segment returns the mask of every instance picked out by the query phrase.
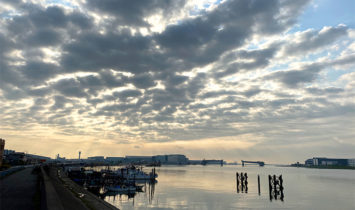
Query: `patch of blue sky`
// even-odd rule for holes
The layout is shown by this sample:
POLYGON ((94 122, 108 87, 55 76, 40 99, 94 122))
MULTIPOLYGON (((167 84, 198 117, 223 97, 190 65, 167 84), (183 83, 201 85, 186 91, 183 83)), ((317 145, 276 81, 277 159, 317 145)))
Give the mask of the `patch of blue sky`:
POLYGON ((320 51, 317 53, 312 53, 305 56, 301 61, 304 62, 315 61, 320 58, 324 57, 328 57, 329 59, 333 59, 337 57, 338 53, 331 53, 329 54, 330 51, 329 51, 325 49, 321 51, 320 51))
POLYGON ((261 39, 259 40, 257 41, 259 42, 251 42, 251 41, 247 43, 246 50, 255 50, 262 49, 262 46, 269 41, 267 40, 269 39, 261 39))
POLYGON ((212 5, 217 5, 221 3, 223 1, 221 0, 216 0, 213 2, 205 3, 203 6, 204 9, 206 9, 210 7, 212 5))
POLYGON ((14 17, 14 16, 18 16, 22 14, 21 13, 16 11, 5 11, 1 13, 0 14, 0 18, 3 19, 10 19, 14 17))
POLYGON ((77 8, 77 6, 73 5, 71 1, 61 0, 47 0, 46 3, 49 4, 54 4, 66 6, 66 7, 77 8))
POLYGON ((260 46, 265 43, 266 43, 266 39, 265 41, 261 41, 257 43, 252 43, 248 45, 246 49, 249 50, 255 50, 260 49, 260 46))
POLYGON ((344 24, 351 28, 355 28, 355 0, 313 0, 311 4, 309 4, 303 13, 298 20, 298 26, 291 30, 305 30, 310 28, 319 29, 323 28, 325 26, 336 26, 340 24, 344 24))
POLYGON ((325 70, 325 79, 329 82, 336 82, 342 75, 347 74, 351 72, 354 72, 353 67, 354 69, 354 65, 352 68, 347 67, 349 68, 339 69, 329 68, 325 70))
POLYGON ((217 0, 217 1, 206 3, 202 5, 202 8, 199 8, 199 6, 195 5, 193 9, 190 12, 189 10, 189 15, 194 16, 203 15, 201 14, 205 13, 208 8, 212 5, 217 5, 221 3, 221 0, 217 0))
POLYGON ((196 6, 195 5, 193 9, 189 11, 189 15, 192 16, 197 16, 202 14, 202 10, 200 9, 196 6))
POLYGON ((274 65, 266 69, 266 70, 271 72, 278 71, 284 71, 289 70, 289 66, 290 62, 286 63, 285 63, 274 65))

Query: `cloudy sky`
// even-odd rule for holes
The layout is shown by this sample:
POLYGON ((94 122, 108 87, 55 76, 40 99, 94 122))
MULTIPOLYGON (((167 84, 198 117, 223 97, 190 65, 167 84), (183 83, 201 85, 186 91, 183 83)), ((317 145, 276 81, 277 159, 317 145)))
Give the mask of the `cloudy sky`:
POLYGON ((71 158, 76 157, 80 149, 84 157, 96 155, 114 156, 182 153, 192 159, 211 158, 221 158, 228 160, 250 159, 278 163, 288 163, 316 156, 355 158, 355 2, 351 0, 334 1, 330 0, 270 0, 266 1, 244 0, 152 0, 148 1, 134 0, 0 0, 0 137, 6 139, 6 148, 53 157, 57 154, 71 158))

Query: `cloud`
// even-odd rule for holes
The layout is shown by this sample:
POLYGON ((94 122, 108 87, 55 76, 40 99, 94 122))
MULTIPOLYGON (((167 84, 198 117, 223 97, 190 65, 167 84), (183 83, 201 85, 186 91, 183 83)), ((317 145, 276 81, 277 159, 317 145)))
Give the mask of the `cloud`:
POLYGON ((127 89, 119 92, 115 92, 114 91, 113 96, 115 96, 119 98, 124 101, 128 99, 126 98, 136 98, 142 95, 142 93, 138 90, 131 89, 127 89))
POLYGON ((274 73, 273 73, 269 76, 266 78, 276 79, 284 84, 289 87, 294 88, 298 87, 300 84, 309 83, 315 80, 317 77, 322 68, 322 66, 315 64, 314 65, 310 65, 306 66, 299 70, 295 70, 281 71, 274 73))
POLYGON ((271 73, 264 78, 267 79, 274 79, 282 83, 286 86, 292 88, 296 88, 303 84, 312 82, 317 79, 318 75, 323 69, 333 67, 331 66, 336 66, 353 65, 355 62, 355 55, 348 55, 344 56, 340 56, 333 60, 317 62, 301 66, 300 69, 295 69, 284 71, 279 71, 271 73))
POLYGON ((175 10, 183 8, 186 2, 185 0, 156 0, 141 2, 143 1, 135 0, 130 1, 120 0, 117 1, 113 0, 106 1, 94 0, 88 0, 85 5, 88 9, 98 13, 99 14, 107 14, 114 18, 117 25, 146 27, 150 25, 145 19, 153 15, 161 14, 166 17, 172 15, 175 10))
POLYGON ((310 93, 316 95, 322 95, 333 94, 337 94, 345 91, 343 90, 345 89, 340 88, 330 87, 323 89, 312 87, 305 89, 310 93))
MULTIPOLYGON (((317 134, 323 134, 353 122, 354 103, 351 99, 355 95, 353 77, 355 56, 349 47, 354 43, 351 26, 338 25, 324 27, 320 30, 308 29, 297 31, 296 24, 309 1, 276 0, 264 1, 235 0, 219 1, 201 6, 191 1, 120 1, 107 1, 90 0, 66 5, 58 1, 54 4, 6 1, 7 7, 0 11, 0 99, 5 102, 0 106, 0 116, 3 120, 0 129, 5 133, 27 127, 29 135, 36 131, 57 140, 72 135, 79 139, 90 139, 91 143, 99 140, 123 144, 137 145, 155 142, 202 141, 213 138, 218 139, 227 138, 238 139, 249 135, 248 145, 254 145, 257 152, 262 145, 284 147, 294 145, 307 144, 301 135, 307 135, 308 144, 321 141, 317 134), (306 126, 298 122, 307 122, 306 126)), ((347 144, 355 133, 344 128, 341 132, 332 133, 347 144)), ((142 145, 139 149, 143 151, 146 147, 142 145)))
POLYGON ((157 36, 157 41, 162 48, 167 53, 176 58, 184 61, 180 64, 182 68, 190 68, 196 65, 205 65, 218 59, 221 54, 232 49, 242 46, 248 37, 255 32, 271 34, 279 32, 291 26, 295 17, 280 15, 281 10, 289 10, 297 14, 305 2, 299 2, 299 4, 291 4, 285 3, 282 5, 277 1, 269 1, 265 3, 245 1, 227 1, 220 5, 214 10, 196 18, 185 21, 180 24, 168 26, 165 31, 157 36), (285 7, 281 9, 281 5, 285 7))
POLYGON ((325 27, 318 31, 313 30, 309 30, 297 33, 289 38, 290 42, 284 47, 283 51, 283 56, 301 55, 308 52, 317 50, 325 47, 345 36, 348 32, 348 28, 344 25, 339 25, 335 27, 325 27))
POLYGON ((57 91, 65 96, 72 97, 77 97, 79 98, 88 96, 86 92, 85 92, 83 88, 81 88, 80 84, 77 80, 73 79, 62 79, 52 85, 53 89, 57 91))
POLYGON ((132 78, 132 82, 137 88, 146 89, 152 87, 154 87, 156 84, 156 82, 154 82, 154 78, 149 74, 140 74, 138 75, 137 75, 132 78))
POLYGON ((33 80, 38 80, 42 81, 52 77, 58 73, 58 66, 48 63, 39 62, 33 61, 29 62, 23 67, 23 69, 22 74, 27 78, 33 80))
POLYGON ((219 66, 214 67, 219 70, 215 73, 215 77, 221 78, 232 75, 241 71, 245 71, 254 70, 265 67, 269 64, 270 61, 276 53, 279 48, 275 45, 268 48, 255 50, 243 50, 226 54, 219 62, 219 66), (228 62, 227 68, 225 67, 228 62))

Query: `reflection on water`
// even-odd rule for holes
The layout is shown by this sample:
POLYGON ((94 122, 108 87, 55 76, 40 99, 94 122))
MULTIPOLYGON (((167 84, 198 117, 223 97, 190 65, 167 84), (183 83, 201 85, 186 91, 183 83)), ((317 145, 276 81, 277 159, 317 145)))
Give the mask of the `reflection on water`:
POLYGON ((268 176, 269 184, 269 193, 270 201, 274 200, 272 199, 277 200, 278 198, 282 201, 284 201, 284 193, 283 180, 282 175, 278 176, 278 177, 275 175, 272 176, 270 175, 268 176))
POLYGON ((236 183, 237 193, 241 192, 242 193, 248 193, 248 182, 247 177, 248 179, 247 173, 240 173, 240 175, 237 171, 236 176, 236 183))
MULTIPOLYGON (((162 166, 156 170, 159 175, 157 183, 146 183, 141 192, 137 192, 128 195, 122 194, 104 194, 102 198, 123 210, 128 209, 222 209, 351 209, 355 209, 355 170, 335 170, 280 167, 264 166, 266 167, 250 166, 245 167, 237 166, 162 166), (277 200, 275 200, 275 192, 272 192, 272 198, 270 201, 270 196, 268 176, 274 174, 282 175, 283 194, 287 196, 282 203, 281 198, 281 191, 276 193, 277 200), (247 174, 248 193, 237 193, 236 186, 236 172, 242 172, 247 174), (260 182, 258 182, 258 174, 260 178, 260 182)), ((280 179, 277 183, 277 190, 280 190, 280 179)), ((142 170, 150 171, 151 167, 142 170)))
POLYGON ((95 192, 95 194, 100 196, 103 199, 110 202, 111 203, 116 203, 116 201, 121 202, 125 202, 132 201, 132 206, 134 206, 134 200, 135 196, 141 193, 142 193, 147 197, 149 204, 151 204, 154 198, 155 186, 157 183, 157 181, 138 181, 137 184, 143 184, 145 185, 141 188, 142 189, 137 191, 123 192, 119 192, 107 191, 95 192))

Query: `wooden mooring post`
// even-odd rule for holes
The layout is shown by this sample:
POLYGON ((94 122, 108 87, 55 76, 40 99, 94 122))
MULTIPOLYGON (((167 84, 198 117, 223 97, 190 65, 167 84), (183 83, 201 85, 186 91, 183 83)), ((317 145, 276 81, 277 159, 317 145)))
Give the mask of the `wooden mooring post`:
POLYGON ((283 179, 281 174, 278 178, 276 175, 271 176, 271 175, 268 176, 269 182, 269 193, 270 201, 274 200, 272 199, 277 200, 279 197, 282 202, 284 198, 284 196, 283 189, 284 191, 283 183, 283 179))
POLYGON ((236 184, 237 189, 237 193, 239 193, 241 190, 242 194, 243 192, 246 193, 248 192, 248 178, 247 173, 240 173, 240 175, 237 171, 236 174, 236 180, 237 186, 236 184))
POLYGON ((258 193, 260 197, 260 176, 258 174, 258 193))

